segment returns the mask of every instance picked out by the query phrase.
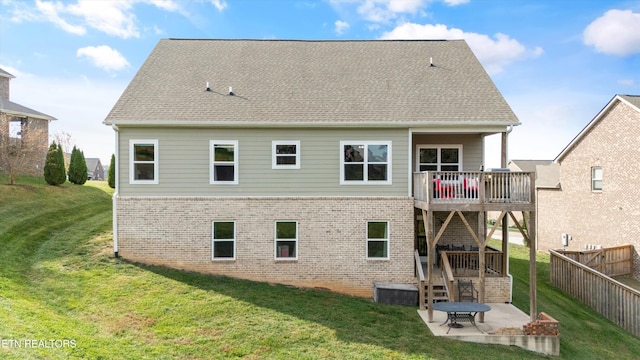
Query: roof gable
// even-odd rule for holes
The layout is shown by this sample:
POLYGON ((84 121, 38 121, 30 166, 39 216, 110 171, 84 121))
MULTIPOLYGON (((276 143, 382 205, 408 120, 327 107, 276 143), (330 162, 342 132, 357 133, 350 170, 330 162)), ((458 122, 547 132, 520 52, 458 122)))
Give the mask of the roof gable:
POLYGON ((520 123, 515 115, 464 41, 301 41, 279 40, 210 40, 162 39, 156 46, 106 118, 105 124, 201 125, 208 124, 236 126, 281 125, 428 126, 506 126, 520 123))
POLYGON ((609 102, 584 128, 561 152, 554 160, 554 162, 561 162, 589 132, 594 127, 601 121, 618 102, 624 102, 630 106, 640 114, 640 96, 632 95, 615 95, 609 102))

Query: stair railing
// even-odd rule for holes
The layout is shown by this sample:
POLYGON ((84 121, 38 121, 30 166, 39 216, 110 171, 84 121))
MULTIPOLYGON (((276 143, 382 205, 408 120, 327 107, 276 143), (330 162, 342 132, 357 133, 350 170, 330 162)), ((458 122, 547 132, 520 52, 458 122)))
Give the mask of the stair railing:
POLYGON ((454 277, 449 260, 448 259, 446 251, 441 251, 440 254, 442 270, 442 276, 444 281, 444 285, 448 295, 449 301, 455 301, 453 294, 450 290, 454 288, 455 277, 454 277))
POLYGON ((418 281, 419 304, 419 308, 424 311, 425 307, 425 288, 426 282, 419 253, 418 250, 414 250, 414 255, 416 267, 416 273, 418 281))

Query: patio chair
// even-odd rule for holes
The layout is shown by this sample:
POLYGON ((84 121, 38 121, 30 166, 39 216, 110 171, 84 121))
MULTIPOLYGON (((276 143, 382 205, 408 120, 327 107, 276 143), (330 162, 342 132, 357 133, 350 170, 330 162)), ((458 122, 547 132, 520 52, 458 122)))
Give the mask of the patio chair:
POLYGON ((458 280, 458 302, 477 302, 478 298, 478 292, 473 285, 472 279, 468 281, 462 280, 458 280))

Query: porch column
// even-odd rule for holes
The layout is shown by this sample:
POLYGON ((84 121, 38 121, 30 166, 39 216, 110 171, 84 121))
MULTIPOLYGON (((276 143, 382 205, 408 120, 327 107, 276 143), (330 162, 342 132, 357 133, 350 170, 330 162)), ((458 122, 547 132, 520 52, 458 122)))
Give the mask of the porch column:
MULTIPOLYGON (((530 212, 530 222, 527 226, 527 232, 529 237, 530 249, 530 314, 531 322, 536 321, 537 315, 537 288, 536 284, 537 280, 536 271, 536 256, 537 240, 536 227, 537 213, 535 210, 530 212)), ((532 193, 535 194, 535 174, 531 174, 530 184, 531 182, 532 193)), ((531 200, 535 203, 536 199, 534 194, 531 200)), ((536 208, 537 210, 537 203, 536 208)))
MULTIPOLYGON (((478 230, 479 234, 478 239, 482 239, 482 245, 479 246, 479 269, 480 282, 479 297, 478 302, 483 303, 485 302, 485 288, 484 265, 485 261, 480 259, 484 259, 485 253, 484 248, 486 245, 486 220, 484 211, 478 211, 478 230)), ((479 318, 479 322, 484 323, 484 312, 481 312, 479 318)))
MULTIPOLYGON (((428 314, 428 318, 429 322, 433 322, 433 306, 432 308, 433 300, 433 265, 435 261, 435 245, 433 227, 433 214, 432 210, 426 211, 423 209, 422 211, 427 243, 428 258, 427 265, 427 286, 428 290, 427 294, 428 314)), ((424 289, 420 289, 420 291, 424 291, 424 289)))

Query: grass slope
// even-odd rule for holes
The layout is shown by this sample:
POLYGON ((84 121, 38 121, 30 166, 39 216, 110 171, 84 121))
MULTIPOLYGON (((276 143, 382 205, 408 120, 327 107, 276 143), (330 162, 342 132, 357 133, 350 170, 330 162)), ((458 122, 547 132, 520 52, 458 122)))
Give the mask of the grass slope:
MULTIPOLYGON (((0 359, 216 359, 239 358, 254 359, 329 358, 352 359, 529 359, 545 357, 514 347, 466 343, 434 337, 418 317, 415 308, 375 304, 369 300, 317 290, 302 289, 209 276, 129 263, 112 256, 111 214, 111 192, 103 183, 89 182, 85 186, 65 185, 58 187, 47 186, 38 181, 21 179, 22 186, 0 186, 0 359), (74 346, 59 346, 63 340, 73 341, 74 346), (25 348, 25 340, 43 341, 30 344, 31 348, 25 348)), ((561 359, 640 358, 640 341, 548 285, 548 258, 540 257, 538 307, 561 322, 561 359)), ((514 247, 515 256, 511 262, 515 288, 514 300, 519 307, 528 310, 528 251, 520 247, 514 247)))

